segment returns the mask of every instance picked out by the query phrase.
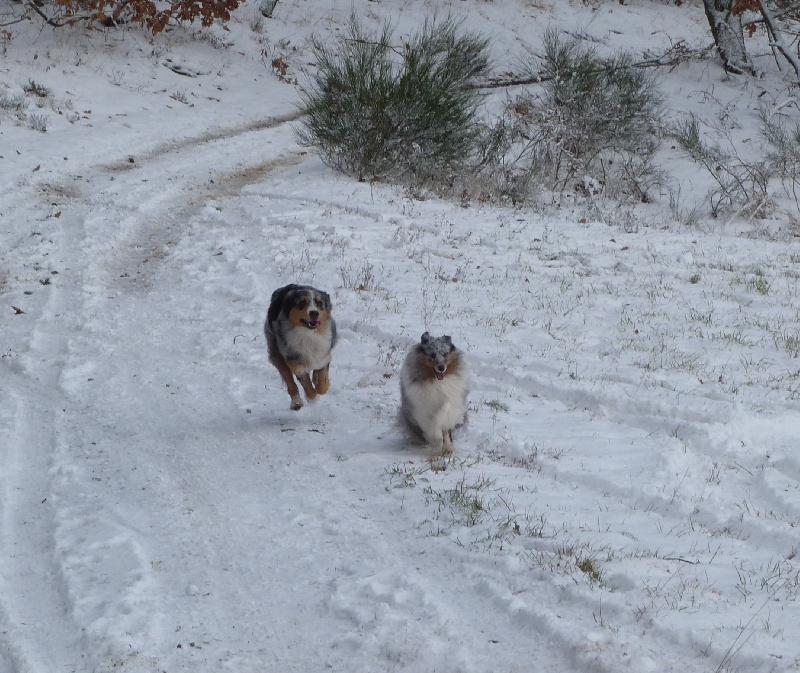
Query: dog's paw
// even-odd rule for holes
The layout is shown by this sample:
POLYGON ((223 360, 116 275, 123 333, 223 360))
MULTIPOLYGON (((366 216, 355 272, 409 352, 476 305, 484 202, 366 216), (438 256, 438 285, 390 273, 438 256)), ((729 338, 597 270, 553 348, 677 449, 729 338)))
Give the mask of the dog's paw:
POLYGON ((446 471, 448 466, 449 458, 440 453, 433 453, 429 456, 428 460, 432 472, 437 473, 446 471))
POLYGON ((302 399, 298 396, 293 396, 291 401, 290 408, 291 410, 296 411, 303 407, 303 403, 302 399))

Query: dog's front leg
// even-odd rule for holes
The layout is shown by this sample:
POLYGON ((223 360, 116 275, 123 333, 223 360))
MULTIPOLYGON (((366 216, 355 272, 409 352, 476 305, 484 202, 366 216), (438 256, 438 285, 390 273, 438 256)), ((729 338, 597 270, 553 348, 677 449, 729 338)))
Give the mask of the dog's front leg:
POLYGON ((453 453, 454 449, 452 438, 452 434, 451 430, 444 430, 442 434, 443 436, 443 449, 442 447, 443 454, 448 455, 453 453))
POLYGON ((293 373, 289 366, 283 358, 279 359, 275 358, 274 363, 286 385, 289 394, 291 398, 290 409, 295 411, 300 409, 303 405, 298 386, 295 381, 293 373))
POLYGON ((431 447, 434 452, 441 453, 443 452, 443 441, 444 433, 437 430, 439 429, 431 428, 423 432, 423 437, 426 443, 431 447))
POLYGON ((329 366, 324 366, 326 367, 314 371, 312 377, 313 384, 315 389, 318 394, 323 395, 327 393, 330 387, 329 374, 329 366))
POLYGON ((310 374, 306 372, 302 374, 297 374, 297 377, 303 389, 308 400, 312 401, 316 398, 317 394, 312 383, 310 374))

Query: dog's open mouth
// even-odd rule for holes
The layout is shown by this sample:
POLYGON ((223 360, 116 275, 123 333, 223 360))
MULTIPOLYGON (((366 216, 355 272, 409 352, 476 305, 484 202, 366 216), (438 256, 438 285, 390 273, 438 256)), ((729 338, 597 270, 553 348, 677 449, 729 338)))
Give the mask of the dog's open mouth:
POLYGON ((440 371, 436 371, 435 373, 438 380, 443 380, 445 376, 445 373, 440 371))
POLYGON ((312 330, 316 329, 319 325, 320 324, 318 320, 303 320, 302 322, 307 328, 312 330))

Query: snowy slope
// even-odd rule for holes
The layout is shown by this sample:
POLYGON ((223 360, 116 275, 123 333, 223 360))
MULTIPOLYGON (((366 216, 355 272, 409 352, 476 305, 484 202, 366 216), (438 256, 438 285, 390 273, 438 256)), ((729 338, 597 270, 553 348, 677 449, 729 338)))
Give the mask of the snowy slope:
MULTIPOLYGON (((680 223, 664 202, 635 208, 596 201, 524 210, 419 199, 393 186, 360 184, 327 168, 294 138, 298 87, 279 78, 269 63, 280 54, 302 82, 310 33, 333 34, 348 20, 349 3, 281 1, 273 20, 258 24, 255 5, 244 5, 229 28, 202 40, 177 32, 151 41, 133 32, 67 34, 23 26, 0 63, 0 86, 11 96, 33 80, 51 89, 52 97, 27 111, 47 117, 45 134, 6 114, 0 129, 0 673, 106 671, 367 672, 757 672, 798 670, 800 522, 798 245, 783 209, 769 221, 680 223), (456 437, 456 456, 444 466, 405 441, 395 425, 402 357, 424 330, 450 334, 467 355, 472 379, 469 423, 456 437), (331 291, 340 332, 328 395, 294 413, 276 371, 268 364, 261 325, 272 290, 295 280, 331 291), (197 76, 178 75, 168 65, 179 64, 197 76)), ((438 6, 464 15, 467 24, 495 37, 498 71, 537 50, 537 37, 549 24, 598 36, 604 46, 656 51, 682 39, 699 48, 709 41, 701 8, 662 4, 468 2, 438 6)), ((780 83, 728 80, 710 57, 661 74, 673 109, 736 113, 737 132, 754 137, 749 114, 761 91, 780 83)), ((435 3, 356 3, 368 22, 394 17, 400 34, 416 27, 435 3)), ((705 201, 705 186, 695 169, 674 152, 667 160, 683 180, 685 207, 705 201)))

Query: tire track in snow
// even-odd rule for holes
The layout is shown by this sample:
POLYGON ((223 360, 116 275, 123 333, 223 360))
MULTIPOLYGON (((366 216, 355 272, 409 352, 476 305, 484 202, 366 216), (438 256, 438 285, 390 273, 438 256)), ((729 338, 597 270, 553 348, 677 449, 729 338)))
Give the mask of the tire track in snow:
POLYGON ((111 229, 110 235, 95 254, 106 258, 106 279, 98 279, 102 286, 116 285, 127 289, 132 281, 145 286, 148 277, 180 237, 188 220, 208 203, 234 196, 242 189, 272 172, 302 163, 308 155, 291 141, 287 147, 283 137, 292 133, 286 126, 300 117, 293 113, 229 129, 222 129, 158 146, 136 157, 133 163, 126 159, 102 166, 111 178, 107 186, 95 191, 86 202, 102 215, 90 218, 97 229, 111 229), (116 224, 108 211, 115 208, 119 213, 116 224))
MULTIPOLYGON (((79 288, 66 279, 63 284, 50 288, 42 310, 32 327, 29 350, 14 363, 18 374, 4 382, 11 412, 7 430, 9 440, 4 450, 1 547, 9 553, 0 562, 0 571, 4 584, 0 599, 0 618, 4 627, 0 631, 0 651, 4 650, 16 673, 56 670, 66 665, 78 669, 91 664, 92 660, 85 648, 82 629, 72 618, 68 587, 57 554, 54 535, 58 510, 47 475, 52 471, 58 443, 58 418, 67 412, 70 402, 60 389, 61 372, 68 354, 68 335, 78 328, 79 323, 71 309, 81 304, 79 288)), ((63 253, 72 252, 82 233, 65 226, 57 245, 63 253)))
POLYGON ((174 155, 181 154, 205 144, 210 144, 262 131, 274 129, 301 118, 301 114, 297 111, 278 116, 266 118, 235 127, 210 130, 196 136, 191 136, 170 142, 160 144, 141 153, 135 153, 110 163, 101 165, 100 168, 107 171, 125 171, 130 170, 143 161, 150 162, 170 154, 174 155))
MULTIPOLYGON (((83 590, 102 579, 103 561, 85 545, 106 545, 103 553, 136 558, 136 549, 114 541, 118 534, 94 521, 90 505, 60 501, 57 494, 66 487, 84 487, 78 482, 87 475, 76 473, 68 429, 82 412, 65 381, 80 369, 88 353, 79 338, 91 316, 90 299, 100 307, 111 277, 142 269, 151 257, 157 257, 171 238, 180 236, 182 222, 207 199, 227 197, 270 171, 302 162, 305 153, 280 151, 274 160, 240 152, 222 162, 226 145, 247 135, 242 143, 251 146, 262 136, 296 118, 293 114, 232 129, 214 131, 145 152, 136 163, 164 161, 160 179, 153 181, 143 198, 140 179, 134 171, 110 180, 110 186, 89 186, 78 172, 53 176, 19 192, 14 202, 7 203, 4 215, 13 216, 16 204, 29 209, 28 200, 58 195, 61 207, 57 231, 50 236, 55 247, 51 257, 68 266, 47 289, 44 301, 24 315, 30 335, 21 333, 13 357, 1 365, 14 375, 4 377, 0 387, 5 404, 0 426, 8 440, 2 457, 1 540, 9 554, 0 561, 0 665, 15 673, 37 672, 67 667, 95 670, 92 653, 105 649, 94 642, 88 647, 85 627, 102 614, 103 605, 84 604, 83 590), (165 184, 176 177, 169 174, 171 161, 192 154, 192 172, 175 180, 179 185, 165 196, 160 193, 165 184), (102 226, 120 225, 99 250, 90 246, 102 226), (133 192, 134 200, 117 198, 128 190, 133 192), (124 266, 116 266, 115 259, 121 256, 124 266)), ((123 159, 105 168, 112 173, 129 162, 123 159)), ((145 575, 132 569, 134 586, 145 575)), ((103 639, 101 622, 93 635, 103 639)))

